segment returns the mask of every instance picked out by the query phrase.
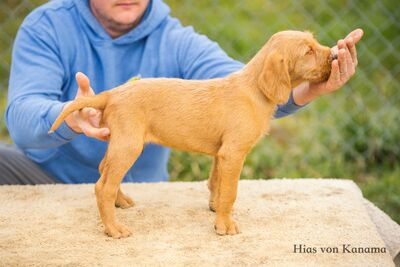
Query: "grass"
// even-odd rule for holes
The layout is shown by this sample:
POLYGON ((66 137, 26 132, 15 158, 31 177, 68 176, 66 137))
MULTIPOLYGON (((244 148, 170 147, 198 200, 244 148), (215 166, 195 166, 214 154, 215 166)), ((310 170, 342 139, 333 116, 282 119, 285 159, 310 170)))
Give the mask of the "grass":
MULTIPOLYGON (((315 2, 310 0, 294 1, 269 1, 257 0, 249 1, 207 0, 201 1, 165 0, 171 7, 172 15, 178 17, 184 25, 192 25, 199 32, 214 40, 232 57, 247 62, 274 32, 287 29, 311 30, 322 44, 331 45, 355 28, 360 27, 364 29, 365 36, 358 46, 359 64, 356 76, 338 92, 315 101, 298 113, 287 118, 273 121, 271 133, 260 142, 247 158, 242 174, 241 179, 268 179, 274 177, 288 177, 292 178, 307 177, 345 178, 354 180, 361 188, 366 197, 400 223, 400 147, 398 143, 400 132, 399 102, 400 98, 400 68, 398 64, 400 57, 398 32, 400 32, 398 2, 389 0, 377 1, 370 0, 336 1, 315 2)), ((15 12, 0 12, 0 23, 1 31, 0 53, 2 58, 0 66, 0 88, 7 88, 8 70, 11 59, 10 50, 12 39, 21 20, 35 5, 46 1, 21 1, 11 0, 0 3, 1 10, 11 9, 15 12)), ((207 178, 211 161, 209 157, 177 151, 173 151, 169 165, 171 180, 183 180, 188 181, 203 180, 207 178)), ((3 121, 0 121, 0 135, 2 140, 9 140, 3 121)), ((0 93, 0 115, 4 110, 6 93, 4 89, 0 93)))

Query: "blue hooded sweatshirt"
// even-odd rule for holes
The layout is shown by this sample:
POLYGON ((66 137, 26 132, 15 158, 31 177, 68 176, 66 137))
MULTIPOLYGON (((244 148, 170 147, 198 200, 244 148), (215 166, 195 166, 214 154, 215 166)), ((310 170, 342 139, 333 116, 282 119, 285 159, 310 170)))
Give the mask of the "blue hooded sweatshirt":
MULTIPOLYGON (((98 166, 105 153, 107 143, 75 133, 64 122, 58 130, 51 135, 46 134, 66 102, 74 99, 78 88, 75 78, 76 72, 81 71, 90 78, 92 87, 97 94, 126 82, 133 76, 150 77, 174 77, 186 79, 207 79, 225 76, 242 68, 243 64, 228 57, 218 45, 204 36, 194 32, 192 27, 183 27, 178 20, 169 16, 169 7, 160 0, 151 0, 139 25, 129 32, 113 40, 92 14, 87 0, 55 0, 35 9, 24 21, 19 30, 14 44, 6 114, 6 122, 11 136, 17 146, 46 172, 64 183, 95 183, 99 177, 98 166)), ((166 181, 168 177, 167 163, 171 149, 153 144, 148 144, 141 155, 126 175, 124 181, 166 181)), ((294 112, 299 108, 290 97, 288 104, 279 107, 275 117, 281 117, 294 112)))

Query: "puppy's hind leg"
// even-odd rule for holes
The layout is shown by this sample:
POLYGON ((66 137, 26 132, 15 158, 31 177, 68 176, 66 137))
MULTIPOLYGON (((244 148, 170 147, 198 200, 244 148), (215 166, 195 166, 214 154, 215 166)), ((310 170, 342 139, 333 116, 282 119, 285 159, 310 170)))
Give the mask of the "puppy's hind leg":
MULTIPOLYGON (((105 233, 114 238, 128 237, 131 233, 124 225, 120 224, 116 221, 115 210, 115 206, 120 184, 124 176, 140 154, 143 148, 143 134, 136 135, 141 131, 135 131, 135 136, 122 134, 130 131, 119 129, 111 129, 111 133, 110 141, 107 152, 106 160, 103 165, 103 172, 99 180, 96 184, 96 194, 97 202, 101 218, 105 227, 105 233)), ((135 130, 140 129, 139 127, 134 127, 135 130)))
POLYGON ((101 191, 102 191, 106 178, 104 174, 104 170, 107 160, 107 150, 105 154, 105 155, 99 165, 99 169, 100 177, 98 181, 96 182, 95 186, 95 190, 96 196, 101 191))
MULTIPOLYGON (((120 186, 119 185, 117 196, 115 203, 115 206, 120 208, 125 209, 134 206, 134 201, 128 196, 124 194, 121 190, 120 186)), ((105 164, 107 161, 107 152, 105 156, 99 166, 99 170, 100 174, 102 174, 104 169, 105 164)), ((100 179, 99 182, 101 183, 101 187, 103 187, 104 183, 103 179, 100 179)))
POLYGON ((115 202, 115 206, 120 208, 125 209, 134 206, 135 203, 134 203, 133 199, 126 195, 122 192, 120 187, 119 187, 116 200, 115 202))

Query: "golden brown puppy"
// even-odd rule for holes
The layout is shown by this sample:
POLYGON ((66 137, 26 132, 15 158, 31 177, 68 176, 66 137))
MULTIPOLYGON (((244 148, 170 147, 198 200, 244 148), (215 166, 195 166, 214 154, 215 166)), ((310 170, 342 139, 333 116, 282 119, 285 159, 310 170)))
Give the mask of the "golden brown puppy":
POLYGON ((309 32, 285 31, 273 35, 267 43, 243 69, 226 77, 208 80, 187 80, 168 78, 144 79, 128 83, 95 96, 78 98, 63 111, 54 123, 50 132, 55 130, 70 112, 90 106, 104 111, 102 121, 110 130, 109 146, 99 168, 101 176, 95 186, 98 207, 107 234, 115 238, 126 237, 132 234, 126 227, 116 221, 115 206, 129 207, 133 201, 119 190, 120 184, 125 174, 141 153, 145 143, 154 143, 182 150, 203 153, 213 156, 214 160, 208 183, 210 193, 209 208, 216 211, 215 230, 220 235, 240 233, 238 227, 231 217, 231 210, 237 194, 238 181, 246 155, 262 136, 268 132, 270 118, 273 116, 276 106, 287 102, 292 88, 305 81, 320 82, 328 79, 331 67, 331 51, 329 47, 321 46, 309 32))

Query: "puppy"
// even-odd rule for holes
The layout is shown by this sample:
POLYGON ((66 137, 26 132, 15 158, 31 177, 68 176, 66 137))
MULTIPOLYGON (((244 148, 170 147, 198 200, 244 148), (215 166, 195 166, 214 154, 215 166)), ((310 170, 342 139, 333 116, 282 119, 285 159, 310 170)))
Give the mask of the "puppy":
POLYGON ((106 234, 114 238, 128 237, 131 233, 127 227, 117 222, 115 214, 115 206, 129 207, 133 201, 120 191, 120 184, 125 174, 139 156, 145 143, 154 143, 182 150, 207 154, 215 158, 208 182, 210 193, 209 205, 211 210, 216 211, 215 230, 218 235, 233 235, 239 233, 239 228, 231 216, 232 207, 236 198, 239 178, 246 155, 262 136, 268 132, 270 120, 278 104, 287 103, 292 88, 305 81, 318 82, 327 80, 330 74, 332 57, 330 48, 319 44, 310 33, 297 31, 283 31, 273 35, 265 45, 243 69, 226 77, 207 80, 186 80, 171 78, 150 78, 127 83, 113 89, 91 97, 84 97, 74 100, 58 117, 51 128, 50 133, 57 129, 64 119, 71 113, 85 107, 91 107, 102 110, 102 123, 110 129, 109 146, 99 168, 101 175, 95 186, 97 203, 106 234))

